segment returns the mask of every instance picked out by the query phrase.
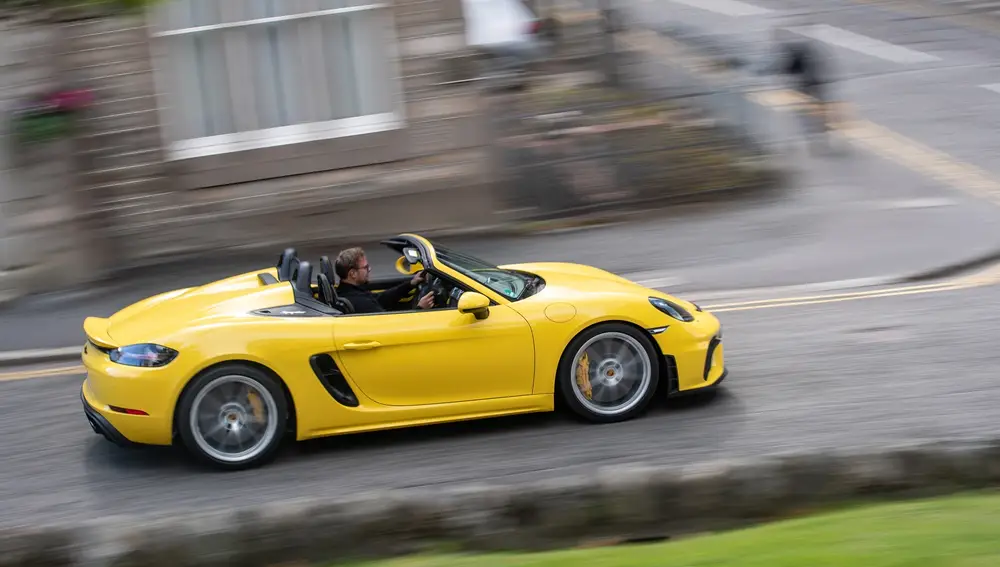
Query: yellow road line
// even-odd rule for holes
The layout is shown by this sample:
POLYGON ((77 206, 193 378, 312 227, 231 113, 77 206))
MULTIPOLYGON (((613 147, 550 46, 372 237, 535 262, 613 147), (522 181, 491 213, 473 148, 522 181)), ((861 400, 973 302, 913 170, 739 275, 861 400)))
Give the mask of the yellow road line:
POLYGON ((974 166, 960 162, 946 154, 928 147, 875 124, 865 121, 858 121, 842 131, 846 136, 896 162, 962 191, 991 201, 995 204, 1000 204, 1000 183, 984 171, 974 166))
POLYGON ((917 291, 921 290, 932 291, 951 288, 957 285, 967 285, 954 282, 939 282, 941 283, 898 287, 894 287, 854 292, 846 292, 799 297, 785 297, 720 304, 705 307, 713 309, 744 306, 807 301, 820 299, 849 298, 857 297, 861 298, 893 291, 917 291))
MULTIPOLYGON (((1000 206, 1000 182, 986 171, 972 165, 961 162, 947 154, 904 136, 880 125, 861 119, 833 123, 833 127, 849 139, 898 164, 964 192, 990 201, 1000 206)), ((752 93, 748 96, 753 101, 766 106, 777 108, 795 106, 814 101, 811 97, 785 89, 752 93)))
POLYGON ((4 373, 0 373, 0 382, 14 381, 46 377, 51 377, 85 373, 85 368, 81 365, 71 366, 12 372, 4 373))
POLYGON ((936 293, 966 289, 976 287, 972 285, 955 283, 951 285, 926 289, 892 290, 887 290, 883 292, 875 292, 863 295, 856 295, 849 297, 839 297, 835 295, 826 297, 818 296, 814 299, 809 300, 789 301, 781 303, 753 304, 749 302, 744 305, 735 304, 729 307, 717 308, 707 305, 703 308, 714 313, 767 309, 801 306, 879 298, 931 293, 936 293))

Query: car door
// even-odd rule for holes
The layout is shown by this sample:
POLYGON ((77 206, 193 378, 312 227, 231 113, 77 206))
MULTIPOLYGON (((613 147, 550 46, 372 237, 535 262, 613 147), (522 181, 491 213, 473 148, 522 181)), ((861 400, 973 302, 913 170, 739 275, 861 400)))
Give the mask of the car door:
POLYGON ((342 370, 354 382, 364 395, 381 404, 393 406, 414 406, 528 395, 532 393, 534 377, 534 344, 530 327, 521 315, 508 306, 492 305, 487 318, 478 319, 472 314, 464 314, 455 309, 419 310, 343 316, 338 317, 334 325, 334 340, 342 370))

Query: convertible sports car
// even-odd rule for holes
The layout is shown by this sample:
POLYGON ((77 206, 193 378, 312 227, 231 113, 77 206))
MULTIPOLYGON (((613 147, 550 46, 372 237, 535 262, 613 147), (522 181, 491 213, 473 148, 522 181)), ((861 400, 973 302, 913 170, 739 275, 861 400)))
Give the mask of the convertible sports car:
POLYGON ((717 318, 695 305, 596 268, 568 263, 531 263, 497 266, 405 233, 382 243, 401 255, 395 266, 402 277, 371 282, 371 290, 386 289, 425 269, 428 280, 395 310, 360 315, 337 293, 332 263, 324 256, 317 271, 291 248, 284 251, 276 266, 144 299, 107 318, 87 317, 82 357, 88 374, 80 392, 86 416, 95 432, 118 444, 182 445, 196 456, 223 469, 249 468, 271 460, 285 439, 302 440, 340 434, 552 410, 560 400, 581 417, 596 423, 628 420, 643 411, 654 396, 705 391, 725 379, 721 325, 717 318), (433 291, 436 305, 431 309, 417 309, 414 299, 433 291))

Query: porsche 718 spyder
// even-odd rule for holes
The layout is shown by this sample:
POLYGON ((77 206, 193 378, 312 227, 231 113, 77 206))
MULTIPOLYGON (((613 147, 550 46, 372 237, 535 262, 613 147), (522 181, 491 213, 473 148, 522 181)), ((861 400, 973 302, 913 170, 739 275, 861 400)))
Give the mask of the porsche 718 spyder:
POLYGON ((382 242, 401 256, 395 266, 402 276, 370 282, 371 290, 389 289, 423 269, 428 277, 397 309, 376 313, 355 313, 349 301, 338 296, 332 262, 322 256, 316 268, 290 248, 282 253, 276 265, 195 287, 163 293, 132 304, 108 318, 87 317, 82 359, 88 373, 80 391, 86 417, 95 432, 118 444, 181 445, 207 463, 229 470, 258 466, 272 458, 286 439, 303 440, 333 435, 553 410, 559 401, 585 420, 598 423, 618 422, 640 415, 658 392, 667 396, 713 389, 726 377, 720 320, 694 304, 593 267, 567 263, 528 263, 498 266, 437 245, 418 235, 404 234, 382 242), (416 309, 416 299, 433 292, 433 308, 416 309))

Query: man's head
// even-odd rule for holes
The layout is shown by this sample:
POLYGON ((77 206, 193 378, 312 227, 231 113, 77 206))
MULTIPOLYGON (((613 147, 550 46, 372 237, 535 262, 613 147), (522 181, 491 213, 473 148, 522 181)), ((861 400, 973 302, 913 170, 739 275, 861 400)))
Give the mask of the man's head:
POLYGON ((343 250, 337 257, 335 263, 335 270, 338 276, 341 280, 354 285, 360 285, 368 282, 371 269, 368 263, 363 249, 359 247, 343 250))

